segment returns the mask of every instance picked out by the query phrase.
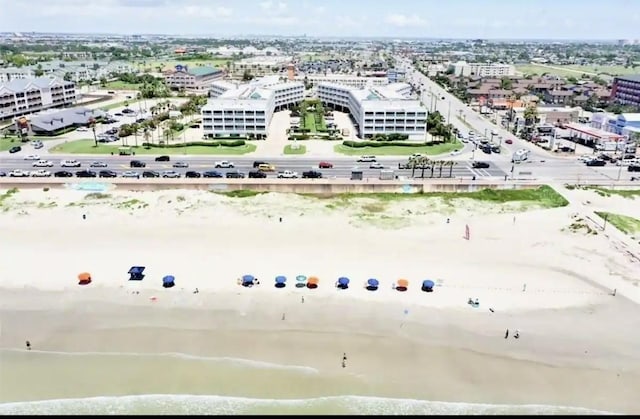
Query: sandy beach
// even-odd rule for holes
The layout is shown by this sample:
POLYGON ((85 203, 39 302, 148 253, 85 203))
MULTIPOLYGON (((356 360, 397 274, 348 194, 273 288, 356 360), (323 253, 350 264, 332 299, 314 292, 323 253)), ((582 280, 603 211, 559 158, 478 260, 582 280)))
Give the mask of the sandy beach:
POLYGON ((640 212, 634 200, 575 190, 568 208, 542 209, 523 203, 496 205, 474 200, 341 198, 319 198, 270 193, 240 199, 204 191, 135 192, 114 190, 102 195, 70 190, 20 190, 0 200, 0 367, 0 413, 76 411, 166 412, 207 413, 295 412, 310 413, 440 413, 579 412, 554 405, 621 413, 640 413, 637 393, 640 376, 640 341, 634 331, 639 327, 640 264, 610 238, 575 226, 582 202, 640 218, 640 212), (295 288, 295 275, 318 276, 318 289, 295 288), (128 269, 135 265, 146 266, 144 281, 128 281, 128 269), (261 284, 248 288, 237 284, 239 276, 254 274, 261 284), (400 277, 409 280, 409 290, 400 293, 391 287, 400 277), (87 286, 77 285, 79 272, 91 272, 93 282, 87 286), (334 283, 342 275, 351 279, 349 289, 339 291, 334 283), (364 289, 367 278, 378 278, 381 287, 375 292, 364 289), (166 289, 161 286, 164 275, 175 275, 176 287, 166 289), (425 278, 437 283, 432 294, 420 291, 425 278), (274 288, 276 275, 287 276, 286 288, 274 288), (182 397, 191 397, 192 410, 185 411, 182 397), (479 307, 467 305, 468 298, 479 299, 479 307), (309 402, 306 410, 290 403, 309 402), (468 224, 471 239, 462 238, 468 224), (34 403, 54 399, 56 404, 34 403))

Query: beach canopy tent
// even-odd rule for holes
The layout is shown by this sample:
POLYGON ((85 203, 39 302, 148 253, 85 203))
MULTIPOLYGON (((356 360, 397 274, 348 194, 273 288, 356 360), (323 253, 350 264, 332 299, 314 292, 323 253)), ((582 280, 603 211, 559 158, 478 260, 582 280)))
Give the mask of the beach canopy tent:
POLYGON ((296 276, 296 287, 299 288, 305 287, 307 282, 307 277, 304 275, 300 275, 296 276))
POLYGON ((424 280, 422 284, 422 291, 429 292, 433 292, 433 288, 435 285, 433 281, 431 280, 424 280))
POLYGON ((164 276, 162 280, 164 289, 165 288, 170 288, 174 286, 175 286, 175 277, 171 275, 166 275, 168 276, 164 276))
POLYGON ((242 285, 246 287, 253 285, 255 278, 253 275, 244 275, 242 278, 242 285))
POLYGON ((345 277, 340 277, 337 282, 337 288, 342 289, 347 289, 350 281, 349 278, 345 277))
POLYGON ((378 289, 379 285, 379 281, 378 280, 374 278, 370 278, 367 282, 366 289, 370 291, 374 291, 378 289))
POLYGON ((86 285, 91 283, 92 281, 90 273, 86 272, 82 273, 81 273, 78 275, 79 285, 86 285))
POLYGON ((132 266, 128 272, 130 276, 129 280, 142 280, 145 276, 143 273, 146 267, 142 266, 132 266))
POLYGON ((275 277, 275 287, 278 288, 284 288, 286 285, 286 277, 282 275, 280 275, 275 277))
POLYGON ((319 280, 317 277, 313 276, 312 276, 307 279, 307 285, 306 283, 307 288, 312 289, 314 289, 318 287, 319 280))
POLYGON ((407 291, 409 283, 409 281, 405 279, 399 279, 397 282, 395 289, 402 292, 407 291))

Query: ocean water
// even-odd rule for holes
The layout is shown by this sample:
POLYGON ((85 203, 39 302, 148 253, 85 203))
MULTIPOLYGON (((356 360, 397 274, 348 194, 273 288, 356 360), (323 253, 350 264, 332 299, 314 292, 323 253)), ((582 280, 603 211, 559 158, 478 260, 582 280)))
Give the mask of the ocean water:
POLYGON ((539 405, 507 405, 448 402, 382 397, 386 386, 368 382, 362 377, 348 374, 330 375, 306 366, 284 365, 225 357, 203 357, 176 353, 156 354, 130 353, 75 353, 15 350, 5 349, 0 352, 0 415, 33 414, 319 414, 407 415, 450 414, 472 415, 477 414, 525 414, 550 415, 610 414, 606 412, 582 408, 539 405))

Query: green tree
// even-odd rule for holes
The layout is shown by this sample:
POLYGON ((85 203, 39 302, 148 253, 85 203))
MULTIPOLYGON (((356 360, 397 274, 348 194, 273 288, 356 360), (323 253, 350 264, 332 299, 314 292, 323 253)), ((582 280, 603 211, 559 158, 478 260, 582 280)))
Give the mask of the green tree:
POLYGON ((254 78, 249 69, 246 69, 243 74, 242 80, 246 82, 251 80, 254 78))
POLYGON ((39 63, 34 71, 34 75, 37 77, 40 77, 44 75, 44 71, 43 71, 41 63, 40 65, 39 63))

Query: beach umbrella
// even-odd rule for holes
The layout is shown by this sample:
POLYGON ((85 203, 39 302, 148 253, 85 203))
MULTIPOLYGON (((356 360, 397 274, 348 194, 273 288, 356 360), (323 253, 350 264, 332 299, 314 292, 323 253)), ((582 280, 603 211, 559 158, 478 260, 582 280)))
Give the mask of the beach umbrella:
POLYGON ((429 280, 424 280, 422 286, 422 290, 426 292, 432 292, 433 290, 434 285, 435 285, 433 281, 429 280))
POLYGON ((319 280, 317 277, 313 276, 307 279, 307 288, 314 289, 318 287, 319 280))
POLYGON ((302 288, 306 286, 307 278, 305 275, 299 275, 297 276, 296 277, 296 285, 294 285, 298 288, 302 288))
POLYGON ((347 289, 350 281, 349 278, 345 277, 340 277, 338 280, 338 282, 337 287, 343 289, 347 289))
POLYGON ((401 291, 405 291, 408 289, 409 281, 405 279, 399 279, 397 282, 396 286, 396 290, 401 291))
POLYGON ((253 275, 245 275, 242 277, 242 281, 244 284, 249 283, 253 283, 254 279, 255 279, 253 275))
POLYGON ((369 278, 367 282, 367 285, 371 287, 377 287, 379 286, 379 282, 378 280, 374 278, 369 278))
POLYGON ((275 281, 277 283, 285 283, 286 281, 286 277, 281 275, 280 276, 276 276, 275 281))
POLYGON ((78 274, 79 285, 86 285, 90 283, 91 283, 91 277, 90 273, 86 272, 85 272, 78 274))
POLYGON ((163 282, 163 287, 166 288, 170 288, 174 286, 175 284, 175 277, 171 275, 166 275, 168 276, 164 276, 162 280, 163 282))

